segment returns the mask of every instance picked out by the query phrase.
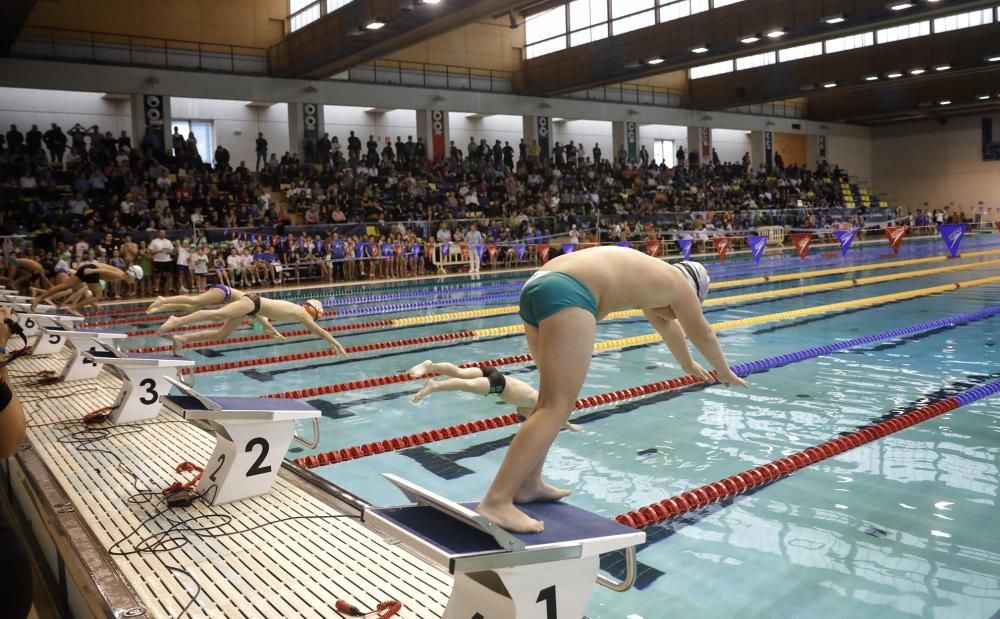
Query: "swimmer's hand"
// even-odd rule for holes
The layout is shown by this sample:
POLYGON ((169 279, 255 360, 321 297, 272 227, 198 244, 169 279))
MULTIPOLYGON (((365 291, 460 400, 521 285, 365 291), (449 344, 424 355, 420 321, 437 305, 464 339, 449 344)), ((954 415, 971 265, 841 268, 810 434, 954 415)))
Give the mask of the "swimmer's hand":
POLYGON ((709 371, 708 371, 696 362, 692 361, 691 365, 682 366, 682 370, 687 374, 700 379, 707 384, 711 384, 715 383, 715 379, 709 371))
POLYGON ((724 372, 719 372, 719 382, 727 386, 733 386, 748 387, 748 383, 744 380, 736 375, 727 367, 724 372))

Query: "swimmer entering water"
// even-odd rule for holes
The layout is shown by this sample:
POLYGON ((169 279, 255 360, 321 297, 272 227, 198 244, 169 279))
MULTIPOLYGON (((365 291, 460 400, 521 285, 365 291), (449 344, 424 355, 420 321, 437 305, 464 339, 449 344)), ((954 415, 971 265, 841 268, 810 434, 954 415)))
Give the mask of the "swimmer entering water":
POLYGON ((703 316, 701 305, 708 293, 709 277, 702 264, 687 261, 672 265, 632 249, 617 247, 597 247, 572 252, 549 261, 525 283, 520 296, 520 316, 524 322, 526 338, 541 378, 536 412, 521 425, 494 480, 476 511, 501 527, 514 532, 541 532, 545 525, 516 508, 515 503, 558 500, 568 495, 570 491, 553 487, 542 480, 542 468, 550 446, 568 418, 586 378, 594 348, 597 321, 622 308, 640 308, 685 371, 711 384, 713 376, 693 359, 685 341, 687 337, 717 371, 718 380, 727 385, 747 386, 744 380, 733 374, 712 328, 703 316))
MULTIPOLYGON (((531 416, 537 403, 538 393, 532 386, 517 378, 505 376, 494 367, 472 368, 461 368, 448 362, 438 363, 427 360, 410 369, 410 375, 416 378, 432 373, 440 374, 451 378, 437 381, 429 379, 418 393, 411 398, 411 402, 418 403, 426 396, 439 391, 460 391, 485 396, 496 395, 500 400, 517 408, 518 415, 525 419, 531 416)), ((581 426, 567 422, 563 426, 575 432, 582 431, 581 426)))

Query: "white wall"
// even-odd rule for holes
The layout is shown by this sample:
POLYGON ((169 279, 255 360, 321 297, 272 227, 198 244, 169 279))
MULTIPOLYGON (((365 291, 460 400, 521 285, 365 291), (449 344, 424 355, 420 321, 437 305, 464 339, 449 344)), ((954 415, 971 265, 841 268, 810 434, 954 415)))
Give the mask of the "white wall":
POLYGON ((89 127, 96 124, 102 131, 112 131, 117 138, 123 130, 131 134, 131 107, 129 99, 105 99, 101 93, 42 90, 15 88, 0 88, 0 128, 5 134, 11 124, 16 124, 23 135, 36 123, 42 132, 46 131, 53 122, 58 123, 65 132, 77 123, 89 127))
POLYGON ((713 149, 714 147, 720 159, 723 163, 737 163, 741 161, 745 153, 751 152, 751 137, 745 130, 713 129, 711 136, 713 149))
MULTIPOLYGON (((255 161, 255 142, 258 132, 262 132, 268 143, 269 151, 280 155, 289 149, 287 104, 275 104, 269 107, 248 106, 246 102, 211 99, 172 97, 170 104, 171 118, 194 120, 213 120, 215 146, 222 145, 230 151, 231 165, 236 166, 243 160, 253 169, 255 161)), ((174 128, 169 125, 166 131, 170 135, 174 128)))
MULTIPOLYGON (((961 118, 951 118, 945 126, 936 121, 926 121, 895 125, 873 129, 873 185, 877 191, 888 193, 891 200, 905 209, 923 208, 925 202, 931 209, 954 205, 970 215, 981 200, 985 208, 1000 209, 1000 162, 983 162, 981 154, 982 145, 981 116, 961 118)), ((1000 115, 993 115, 994 141, 1000 140, 1000 115)))
POLYGON ((501 140, 501 144, 506 140, 515 150, 515 159, 517 158, 518 146, 523 134, 523 120, 522 116, 506 115, 494 115, 482 117, 469 118, 470 112, 449 112, 449 129, 450 139, 466 155, 470 137, 475 138, 477 145, 481 139, 486 139, 488 144, 491 148, 497 139, 501 140))
POLYGON ((684 146, 685 152, 689 152, 688 143, 688 128, 684 126, 657 124, 643 124, 639 126, 639 148, 645 146, 650 155, 651 160, 655 157, 654 152, 654 140, 673 140, 673 145, 672 149, 675 154, 679 146, 684 146))
POLYGON ((325 131, 329 133, 331 138, 337 136, 346 156, 347 138, 352 130, 362 143, 362 154, 364 154, 369 135, 373 135, 380 145, 384 145, 387 137, 394 144, 398 135, 405 142, 408 136, 413 136, 414 141, 417 141, 416 112, 412 109, 395 109, 384 112, 370 112, 365 107, 325 105, 324 110, 325 131))
MULTIPOLYGON (((838 165, 852 176, 861 181, 873 181, 872 154, 872 139, 868 137, 855 137, 831 135, 827 137, 827 162, 831 165, 838 165)), ((872 187, 877 194, 887 191, 874 182, 872 187)))
POLYGON ((600 144, 603 159, 614 159, 612 135, 612 129, 613 123, 606 121, 576 120, 568 120, 565 122, 553 123, 554 133, 554 140, 565 146, 572 140, 578 147, 582 145, 585 157, 592 158, 592 151, 595 143, 600 144))

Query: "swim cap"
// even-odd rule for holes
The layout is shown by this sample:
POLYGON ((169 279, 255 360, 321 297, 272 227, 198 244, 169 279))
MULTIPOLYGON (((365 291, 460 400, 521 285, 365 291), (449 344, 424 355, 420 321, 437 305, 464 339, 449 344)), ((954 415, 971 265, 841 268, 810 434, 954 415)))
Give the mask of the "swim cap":
POLYGON ((132 276, 137 282, 143 279, 144 273, 141 267, 137 265, 132 265, 127 268, 126 272, 132 276))
POLYGON ((315 320, 322 316, 324 312, 323 307, 320 301, 313 299, 304 302, 302 306, 311 317, 315 320))
POLYGON ((701 263, 692 261, 684 261, 673 264, 686 277, 698 296, 700 302, 703 304, 708 295, 710 284, 710 278, 705 268, 701 263))

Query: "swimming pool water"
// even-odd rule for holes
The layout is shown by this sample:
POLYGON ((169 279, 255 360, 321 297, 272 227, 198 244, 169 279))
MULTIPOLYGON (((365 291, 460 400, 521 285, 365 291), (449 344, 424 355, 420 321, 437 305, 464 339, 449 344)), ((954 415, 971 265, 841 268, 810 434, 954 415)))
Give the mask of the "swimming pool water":
MULTIPOLYGON (((646 530, 649 542, 639 550, 640 576, 636 587, 623 594, 597 588, 588 607, 588 617, 891 617, 992 618, 1000 609, 1000 526, 997 522, 997 487, 1000 482, 1000 401, 987 399, 837 456, 731 501, 646 530)), ((561 432, 546 463, 546 479, 573 490, 570 502, 610 517, 787 455, 877 420, 887 414, 922 404, 1000 375, 1000 317, 863 347, 751 375, 749 390, 702 387, 576 412, 583 433, 561 432)), ((456 500, 475 500, 489 484, 517 427, 512 426, 315 469, 316 473, 375 504, 404 503, 404 498, 380 476, 389 471, 456 500)), ((422 382, 413 381, 308 399, 324 412, 318 450, 291 449, 294 457, 512 412, 494 399, 458 393, 436 393, 417 406, 408 400, 422 382)), ((866 308, 722 331, 719 335, 731 363, 758 359, 1000 304, 1000 286, 992 285, 866 308)), ((210 394, 263 394, 399 373, 426 358, 461 363, 528 352, 522 335, 361 353, 344 360, 333 357, 198 375, 196 388, 210 394)), ((780 299, 710 308, 706 315, 712 323, 1000 274, 997 265, 780 299)), ((582 397, 670 378, 682 373, 663 345, 609 351, 595 355, 582 397)), ((346 345, 518 323, 513 315, 401 329, 385 328, 337 337, 346 345)), ((317 340, 211 347, 211 358, 190 350, 187 355, 202 364, 323 349, 317 340)), ((653 331, 643 320, 602 322, 597 333, 600 340, 642 335, 653 331)), ((843 279, 843 275, 718 291, 715 297, 843 279)), ((500 369, 537 383, 533 366, 522 364, 500 369)), ((875 272, 894 273, 958 264, 950 261, 875 272)), ((735 260, 726 266, 730 273, 754 271, 756 266, 735 260)), ((159 338, 129 338, 127 348, 159 344, 159 338)), ((446 299, 478 296, 476 291, 441 291, 446 299)), ((528 274, 484 280, 488 284, 523 281, 528 274)), ((363 288, 350 288, 336 296, 367 295, 363 288)), ((433 309, 390 316, 433 314, 433 309)), ((485 306, 471 299, 470 305, 445 311, 485 306)), ((418 284, 395 290, 421 290, 418 284)))

